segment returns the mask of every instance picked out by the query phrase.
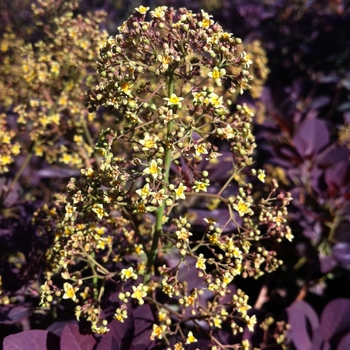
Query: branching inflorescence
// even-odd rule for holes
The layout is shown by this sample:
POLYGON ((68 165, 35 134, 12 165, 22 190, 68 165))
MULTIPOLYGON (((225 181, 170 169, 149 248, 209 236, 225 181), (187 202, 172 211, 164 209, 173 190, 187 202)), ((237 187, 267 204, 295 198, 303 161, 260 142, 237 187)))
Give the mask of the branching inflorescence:
POLYGON ((252 331, 256 322, 256 315, 248 315, 248 297, 241 289, 231 295, 230 284, 237 275, 256 277, 275 270, 281 263, 275 252, 267 249, 263 243, 266 239, 293 239, 290 229, 286 224, 287 207, 291 199, 289 194, 277 193, 278 184, 273 181, 273 188, 265 199, 255 200, 252 183, 235 181, 246 171, 254 179, 264 182, 264 171, 252 169, 255 141, 252 131, 253 112, 245 104, 233 106, 232 101, 250 87, 250 57, 239 48, 241 40, 226 32, 205 11, 195 14, 183 8, 176 10, 161 6, 153 10, 140 6, 128 20, 119 27, 119 34, 108 39, 101 48, 98 63, 99 84, 88 94, 87 105, 91 112, 102 106, 114 110, 118 117, 115 127, 103 131, 96 146, 97 162, 81 171, 82 179, 71 179, 68 185, 69 195, 60 199, 57 207, 65 208, 61 219, 57 218, 55 245, 48 253, 53 269, 47 273, 47 281, 42 288, 42 305, 48 306, 55 297, 77 301, 76 317, 87 317, 96 333, 108 332, 107 320, 103 318, 101 303, 105 289, 119 290, 119 302, 114 317, 122 323, 128 316, 129 305, 148 303, 156 308, 159 322, 154 324, 151 340, 162 339, 170 345, 169 339, 176 339, 175 350, 196 341, 195 329, 199 327, 210 336, 213 348, 221 346, 214 333, 225 324, 231 325, 233 334, 243 332, 244 323, 252 331), (199 282, 195 288, 189 288, 190 282, 180 278, 182 269, 196 272, 199 282), (230 169, 221 174, 222 182, 211 176, 211 171, 226 162, 229 154, 230 169), (228 220, 221 224, 211 214, 216 208, 226 215, 228 220), (206 208, 202 223, 194 225, 197 208, 206 208), (61 288, 53 282, 52 276, 60 272, 64 281, 61 288), (224 94, 222 90, 228 90, 232 96, 224 94), (164 298, 159 301, 160 290, 164 298))

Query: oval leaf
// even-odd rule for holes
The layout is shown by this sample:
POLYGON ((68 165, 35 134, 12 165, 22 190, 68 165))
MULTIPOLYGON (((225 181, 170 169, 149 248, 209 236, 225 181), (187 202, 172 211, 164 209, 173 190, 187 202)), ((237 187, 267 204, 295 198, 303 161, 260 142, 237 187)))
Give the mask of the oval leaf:
POLYGON ((303 301, 295 301, 291 306, 287 308, 288 318, 288 322, 291 326, 289 333, 290 338, 294 345, 297 350, 305 350, 310 348, 311 344, 311 338, 307 331, 307 321, 309 321, 313 333, 318 327, 318 319, 317 315, 311 306, 307 303, 303 301))
POLYGON ((324 309, 321 316, 320 328, 322 332, 323 336, 325 340, 329 341, 336 335, 350 329, 350 299, 343 298, 339 298, 329 302, 324 309))
POLYGON ((295 137, 293 139, 295 147, 299 154, 303 157, 307 157, 316 154, 329 143, 329 136, 328 129, 325 122, 321 120, 317 119, 310 119, 303 122, 295 137))
POLYGON ((68 324, 63 330, 61 337, 61 350, 92 350, 96 343, 95 338, 91 335, 86 335, 80 334, 79 330, 79 326, 76 324, 68 324))
POLYGON ((59 350, 59 338, 53 334, 45 330, 30 330, 22 332, 16 334, 10 335, 5 338, 3 342, 3 350, 47 350, 59 350))
POLYGON ((338 345, 337 350, 339 350, 350 349, 350 332, 346 334, 341 340, 338 345))

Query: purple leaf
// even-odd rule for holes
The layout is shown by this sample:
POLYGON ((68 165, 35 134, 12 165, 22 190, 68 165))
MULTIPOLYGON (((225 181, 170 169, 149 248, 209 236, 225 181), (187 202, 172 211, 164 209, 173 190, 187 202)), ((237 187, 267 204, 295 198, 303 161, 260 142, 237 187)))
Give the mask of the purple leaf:
POLYGON ((322 313, 321 317, 320 328, 324 338, 326 341, 330 341, 332 337, 347 330, 350 330, 350 299, 343 298, 339 298, 331 301, 327 304, 322 313))
POLYGON ((96 341, 93 336, 88 334, 84 335, 79 332, 79 326, 76 324, 68 324, 63 330, 61 337, 61 350, 92 350, 96 343, 96 341))
POLYGON ((0 324, 11 324, 19 322, 28 316, 30 312, 30 310, 28 307, 21 305, 13 307, 14 306, 2 306, 0 309, 0 324))
POLYGON ((329 143, 329 136, 327 127, 325 122, 321 120, 317 119, 311 119, 303 122, 294 138, 293 139, 295 147, 299 154, 303 157, 308 157, 316 154, 329 143))
POLYGON ((337 264, 336 260, 331 256, 320 256, 320 269, 323 274, 326 274, 332 270, 337 264))
POLYGON ((3 350, 59 350, 59 338, 51 333, 47 331, 43 330, 30 330, 22 332, 16 334, 10 335, 5 338, 3 342, 3 350))
POLYGON ((317 109, 322 107, 328 104, 330 101, 331 100, 329 96, 323 95, 321 96, 319 96, 313 99, 311 103, 310 102, 310 107, 314 109, 317 109))
MULTIPOLYGON (((115 320, 111 321, 108 326, 110 330, 106 337, 113 337, 116 341, 120 349, 130 349, 134 336, 135 327, 133 314, 131 310, 128 310, 128 317, 123 323, 119 321, 115 320)), ((110 342, 114 344, 114 340, 111 339, 110 342)))
POLYGON ((96 349, 97 350, 121 350, 119 343, 114 336, 113 336, 108 333, 104 336, 99 343, 96 349))
POLYGON ((350 332, 346 334, 341 340, 338 345, 337 350, 339 350, 350 349, 350 332))
POLYGON ((58 336, 59 337, 61 337, 62 332, 66 325, 71 323, 73 324, 77 324, 77 321, 72 321, 64 322, 66 321, 63 321, 59 322, 55 322, 49 326, 46 330, 58 336))
POLYGON ((349 243, 345 242, 340 242, 336 244, 335 244, 332 249, 333 251, 333 256, 336 261, 344 265, 350 265, 350 247, 349 243))
POLYGON ((152 332, 153 323, 156 323, 154 313, 151 308, 150 304, 144 304, 144 305, 137 307, 134 311, 135 332, 134 336, 133 347, 137 346, 140 350, 142 346, 148 345, 143 349, 147 349, 151 342, 150 341, 150 336, 152 332))
POLYGON ((318 319, 317 315, 310 305, 303 301, 295 301, 291 306, 287 308, 288 318, 288 322, 291 326, 289 333, 290 338, 294 345, 297 350, 305 350, 310 348, 311 344, 311 338, 307 331, 307 320, 310 324, 313 335, 315 330, 318 326, 318 319))
POLYGON ((319 155, 317 159, 317 163, 319 167, 328 167, 339 162, 342 162, 347 161, 350 155, 350 151, 346 147, 336 148, 327 147, 327 149, 319 155))

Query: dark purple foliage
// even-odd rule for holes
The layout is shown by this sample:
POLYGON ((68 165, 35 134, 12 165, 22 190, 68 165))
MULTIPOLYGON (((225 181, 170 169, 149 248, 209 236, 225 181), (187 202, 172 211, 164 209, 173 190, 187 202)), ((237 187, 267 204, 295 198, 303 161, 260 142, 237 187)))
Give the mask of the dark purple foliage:
MULTIPOLYGON (((286 312, 290 325, 289 338, 296 350, 350 349, 350 249, 350 152, 348 146, 339 144, 338 132, 343 123, 350 123, 350 8, 347 1, 230 0, 216 1, 223 6, 215 7, 215 2, 203 1, 168 0, 165 5, 177 7, 184 6, 198 12, 206 4, 211 3, 213 18, 221 23, 226 30, 247 41, 260 39, 269 59, 270 76, 260 99, 244 99, 252 106, 262 104, 265 109, 263 121, 254 127, 258 145, 254 167, 272 166, 281 170, 279 182, 283 190, 291 192, 294 199, 290 213, 290 221, 295 238, 294 243, 279 245, 279 256, 284 262, 283 270, 265 278, 257 286, 237 277, 232 284, 232 292, 241 287, 251 298, 252 306, 263 286, 267 288, 266 300, 261 307, 252 310, 261 323, 269 314, 280 320, 286 312)), ((43 350, 76 349, 117 350, 162 350, 167 348, 159 342, 152 342, 149 337, 156 322, 153 309, 147 304, 141 306, 129 305, 129 317, 123 324, 111 318, 117 306, 119 289, 107 286, 104 303, 109 305, 108 316, 110 332, 101 336, 86 334, 74 319, 71 304, 66 304, 57 310, 57 319, 50 313, 40 315, 34 311, 41 299, 37 288, 43 281, 42 271, 46 263, 45 253, 54 237, 42 227, 37 227, 32 221, 34 213, 51 194, 65 189, 68 177, 80 175, 69 167, 55 167, 35 158, 27 167, 20 181, 9 194, 4 195, 24 160, 19 157, 8 174, 0 180, 0 274, 2 278, 2 297, 12 297, 10 305, 0 305, 0 326, 4 350, 43 350)), ((108 10, 108 21, 104 25, 112 35, 133 9, 134 1, 84 0, 81 7, 81 13, 96 9, 108 10)), ((2 35, 8 23, 17 29, 30 22, 28 9, 17 1, 0 2, 0 30, 2 35)), ((206 225, 203 219, 209 215, 221 225, 229 219, 227 210, 219 207, 211 211, 202 203, 195 203, 189 214, 196 217, 194 229, 202 230, 206 225)), ((219 188, 226 179, 231 166, 230 160, 217 164, 209 164, 209 177, 214 189, 219 188)), ((270 349, 281 348, 256 325, 254 333, 243 333, 258 348, 265 338, 264 347, 270 349)), ((180 279, 188 281, 189 289, 198 287, 199 279, 193 261, 189 260, 180 272, 180 279)), ((191 328, 199 342, 189 345, 186 349, 208 349, 210 344, 208 335, 191 328)), ((217 336, 226 345, 238 340, 233 338, 230 326, 225 324, 217 336)), ((170 267, 177 263, 179 258, 175 253, 162 258, 170 267)), ((238 186, 234 180, 223 195, 236 195, 238 186)), ((173 171, 191 174, 182 162, 173 171)), ((143 1, 144 6, 164 5, 164 1, 143 1)), ((225 234, 235 230, 231 221, 224 231, 225 234)), ((205 292, 200 298, 203 303, 209 299, 205 292)), ((264 185, 259 184, 256 191, 265 192, 264 185)), ((222 150, 225 159, 229 151, 222 150)), ((159 293, 160 303, 165 296, 159 293)), ((198 164, 199 171, 205 164, 198 164)))

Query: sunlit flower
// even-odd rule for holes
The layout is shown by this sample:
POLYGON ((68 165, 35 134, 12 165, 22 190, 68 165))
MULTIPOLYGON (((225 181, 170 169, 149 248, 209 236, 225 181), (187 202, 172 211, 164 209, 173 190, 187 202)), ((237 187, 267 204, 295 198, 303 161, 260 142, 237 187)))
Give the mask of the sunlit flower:
POLYGON ((142 199, 146 199, 150 194, 151 193, 150 190, 149 183, 147 183, 142 187, 144 188, 136 190, 136 193, 142 197, 142 199))
POLYGON ((186 344, 190 344, 196 342, 197 342, 197 340, 193 335, 192 331, 189 331, 186 342, 186 344))
POLYGON ((121 279, 123 280, 127 280, 131 278, 135 280, 137 279, 137 274, 135 274, 134 270, 133 272, 133 267, 129 267, 128 269, 122 269, 121 274, 121 279))
POLYGON ((97 203, 96 202, 93 206, 92 211, 95 212, 98 218, 101 219, 105 216, 109 215, 104 211, 103 204, 97 203))
POLYGON ((137 287, 133 286, 132 285, 133 293, 131 296, 132 298, 137 299, 139 304, 142 305, 144 304, 144 302, 143 298, 147 296, 147 291, 146 293, 147 287, 142 284, 144 283, 140 283, 137 287))
POLYGON ((226 75, 226 70, 222 68, 220 71, 218 67, 214 67, 214 69, 210 72, 208 74, 209 77, 213 78, 218 86, 221 86, 221 78, 226 75))
POLYGON ((206 260, 203 255, 204 254, 199 254, 195 267, 199 269, 205 270, 206 269, 206 265, 205 264, 206 260))
POLYGON ((186 242, 188 241, 190 235, 191 237, 192 233, 187 230, 186 228, 182 227, 181 229, 176 231, 175 234, 177 235, 178 239, 182 240, 186 242))
POLYGON ((207 28, 215 22, 211 19, 212 16, 205 12, 206 11, 201 10, 203 18, 201 22, 198 23, 199 26, 203 28, 207 28))
POLYGON ((184 193, 186 190, 188 188, 181 183, 180 182, 178 186, 175 190, 174 188, 175 195, 175 199, 186 199, 185 193, 184 193))
POLYGON ((62 298, 65 299, 73 299, 71 300, 76 301, 76 294, 74 293, 80 289, 77 287, 73 287, 70 283, 66 282, 65 282, 63 286, 64 292, 65 292, 62 298))
POLYGON ((195 181, 194 184, 193 188, 195 192, 201 192, 199 191, 207 192, 207 188, 209 185, 208 183, 199 181, 195 181))
POLYGON ((128 315, 127 314, 127 310, 124 308, 117 308, 115 314, 114 313, 114 318, 120 322, 123 323, 126 318, 127 320, 128 315))
POLYGON ((158 55, 157 58, 162 64, 162 68, 164 71, 168 69, 170 64, 174 61, 174 57, 170 55, 158 55))
POLYGON ((234 204, 233 207, 238 213, 241 217, 251 212, 250 205, 252 205, 248 202, 241 199, 239 199, 238 203, 234 204))
POLYGON ((158 203, 158 205, 162 205, 164 200, 165 200, 170 196, 165 194, 165 189, 160 189, 160 190, 156 192, 152 192, 151 195, 153 197, 152 202, 152 204, 154 204, 158 203))
POLYGON ((139 141, 141 145, 143 145, 142 151, 143 150, 145 151, 151 149, 155 149, 157 148, 157 144, 158 136, 156 135, 151 135, 147 132, 145 132, 144 135, 144 139, 143 139, 139 141))
POLYGON ((159 168, 157 162, 153 159, 148 167, 143 170, 143 174, 151 175, 154 179, 158 179, 157 178, 161 172, 161 168, 159 168))
POLYGON ((265 181, 266 175, 264 170, 258 170, 258 174, 257 176, 260 181, 264 183, 265 181))
POLYGON ((168 328, 164 325, 161 325, 159 326, 155 324, 153 324, 153 328, 152 332, 150 336, 150 340, 155 340, 155 338, 160 339, 162 339, 165 331, 168 328))
POLYGON ((249 330, 249 331, 253 332, 254 331, 254 327, 257 322, 256 315, 252 315, 254 316, 251 316, 247 322, 247 326, 249 330))
POLYGON ((134 9, 141 14, 146 14, 146 12, 150 9, 149 7, 145 7, 141 5, 142 6, 140 6, 137 8, 134 9))
POLYGON ((171 98, 164 98, 165 101, 167 101, 167 105, 170 106, 179 106, 177 107, 181 106, 181 102, 184 98, 183 97, 179 97, 175 94, 174 93, 169 97, 171 98))
POLYGON ((159 19, 163 18, 165 15, 165 10, 167 10, 167 6, 160 6, 156 8, 155 7, 154 11, 152 11, 150 12, 152 17, 159 19))
POLYGON ((274 217, 273 220, 276 224, 278 226, 282 226, 280 225, 284 223, 285 221, 286 223, 286 219, 283 216, 282 212, 280 211, 278 211, 277 214, 278 215, 274 217))
POLYGON ((206 144, 204 143, 200 144, 198 144, 194 145, 195 150, 195 154, 196 156, 200 156, 202 154, 208 154, 208 149, 206 144))

